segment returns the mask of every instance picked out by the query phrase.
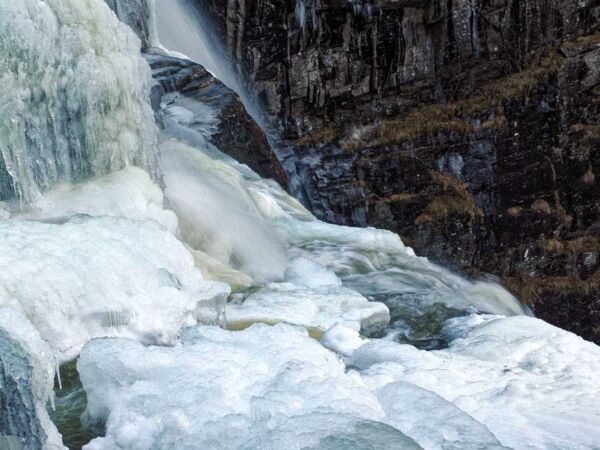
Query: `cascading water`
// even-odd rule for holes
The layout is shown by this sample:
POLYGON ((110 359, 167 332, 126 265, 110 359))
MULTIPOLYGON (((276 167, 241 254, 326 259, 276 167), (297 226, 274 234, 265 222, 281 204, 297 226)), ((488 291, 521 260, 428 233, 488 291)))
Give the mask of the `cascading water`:
POLYGON ((233 71, 225 56, 224 52, 216 39, 211 39, 212 27, 205 19, 195 4, 193 0, 154 0, 155 16, 156 36, 161 46, 176 55, 181 55, 200 63, 218 79, 231 89, 249 100, 249 96, 244 93, 238 77, 233 71))
MULTIPOLYGON (((321 262, 343 277, 358 290, 370 296, 403 295, 430 303, 441 302, 464 309, 471 304, 486 312, 506 314, 519 314, 525 311, 510 294, 492 283, 470 283, 421 258, 416 258, 411 249, 405 248, 398 237, 388 232, 376 230, 363 230, 332 226, 319 222, 295 201, 287 196, 276 184, 265 181, 210 146, 206 141, 214 126, 210 109, 189 99, 175 97, 166 101, 167 128, 163 133, 163 171, 168 179, 166 192, 171 204, 185 203, 188 207, 176 209, 181 220, 204 231, 207 227, 200 217, 208 211, 226 210, 227 218, 222 225, 208 227, 218 231, 237 226, 246 219, 251 226, 258 207, 268 205, 262 212, 263 229, 265 221, 273 229, 278 229, 281 241, 288 245, 288 256, 308 256, 321 262), (172 138, 195 147, 198 151, 192 152, 180 145, 180 151, 173 150, 172 138), (195 219, 187 220, 186 215, 191 213, 195 201, 202 213, 195 215, 195 219), (211 206, 201 204, 220 192, 211 206), (224 195, 225 191, 234 195, 228 202, 224 195), (234 211, 243 211, 237 217, 233 217, 234 211)), ((241 88, 224 55, 217 61, 204 19, 189 0, 156 0, 157 39, 164 48, 189 55, 239 92, 241 88)), ((250 240, 262 247, 268 242, 255 234, 250 240)), ((267 264, 274 259, 261 256, 258 248, 250 251, 267 264)), ((271 241, 269 247, 278 248, 278 242, 271 241)), ((240 233, 221 233, 234 236, 240 233)))
MULTIPOLYGON (((163 128, 159 140, 149 105, 149 70, 138 52, 141 43, 100 0, 0 0, 0 65, 15 91, 2 93, 0 145, 4 163, 0 176, 3 199, 20 199, 0 214, 0 444, 52 449, 61 447, 60 438, 45 411, 46 402, 53 399, 52 378, 56 361, 69 362, 68 377, 52 415, 70 446, 91 449, 419 449, 589 449, 600 444, 600 384, 593 369, 600 363, 600 350, 592 344, 529 316, 509 293, 494 283, 468 281, 414 255, 392 232, 322 224, 274 182, 260 177, 207 142, 218 116, 210 104, 175 93, 162 98, 163 128), (227 331, 224 327, 223 304, 227 298, 227 331), (41 74, 41 61, 49 67, 48 75, 41 74), (76 371, 82 383, 72 381, 76 371)), ((169 9, 158 0, 157 11, 172 29, 183 29, 204 49, 195 55, 218 75, 219 64, 191 14, 183 27, 179 0, 169 9)))

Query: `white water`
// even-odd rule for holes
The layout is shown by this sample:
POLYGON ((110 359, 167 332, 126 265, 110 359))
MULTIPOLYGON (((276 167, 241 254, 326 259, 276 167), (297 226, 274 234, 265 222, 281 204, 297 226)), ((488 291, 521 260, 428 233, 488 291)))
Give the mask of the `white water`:
POLYGON ((248 168, 221 153, 205 141, 213 130, 210 109, 195 106, 192 99, 169 97, 166 111, 166 127, 161 136, 162 169, 165 179, 167 197, 184 225, 185 240, 199 250, 205 251, 227 264, 230 255, 245 262, 237 268, 250 274, 258 268, 263 272, 260 281, 282 278, 286 260, 302 257, 317 261, 343 278, 348 285, 367 296, 400 296, 401 300, 418 308, 438 302, 461 310, 473 307, 482 312, 502 314, 524 313, 522 307, 509 293, 494 283, 470 282, 422 258, 416 257, 412 249, 405 247, 397 235, 384 230, 352 228, 326 224, 317 220, 273 181, 262 179, 248 168), (217 246, 217 252, 210 248, 211 244, 217 246), (208 234, 205 239, 193 239, 208 234))
POLYGON ((172 55, 190 59, 202 65, 220 81, 239 95, 246 109, 256 122, 264 128, 269 126, 269 122, 255 99, 241 80, 241 75, 234 70, 234 66, 223 44, 217 35, 214 27, 195 5, 194 0, 154 0, 155 41, 155 45, 165 50, 172 55))
MULTIPOLYGON (((30 35, 27 45, 47 59, 62 53, 75 65, 89 61, 89 52, 124 64, 87 67, 87 77, 77 78, 79 93, 90 91, 111 106, 91 121, 103 156, 106 142, 136 145, 116 146, 115 165, 70 177, 57 176, 46 187, 30 181, 31 164, 22 165, 24 179, 15 172, 15 184, 33 192, 27 205, 0 222, 0 327, 25 346, 34 367, 35 407, 48 432, 47 447, 58 444, 56 433, 42 410, 50 397, 55 358, 63 360, 82 354, 78 366, 89 401, 86 416, 106 423, 106 436, 94 439, 86 449, 174 449, 190 447, 251 449, 330 448, 381 449, 416 448, 436 449, 491 448, 584 450, 600 446, 600 382, 595 371, 600 363, 600 348, 532 317, 507 316, 524 312, 516 300, 497 284, 467 281, 415 255, 392 232, 341 227, 319 222, 273 181, 265 180, 208 144, 205 137, 214 129, 215 114, 209 107, 173 95, 165 106, 166 124, 160 143, 164 190, 126 154, 142 152, 149 164, 138 164, 155 174, 156 134, 145 98, 132 101, 123 86, 140 95, 148 86, 148 70, 126 42, 137 39, 122 28, 100 0, 18 0, 0 0, 0 9, 20 24, 43 22, 65 32, 52 40, 30 35), (445 350, 425 351, 397 342, 410 327, 400 320, 387 332, 387 339, 367 339, 359 334, 386 327, 391 314, 418 321, 425 310, 440 303, 457 309, 439 332, 450 345, 445 350), (222 304, 231 288, 237 289, 226 309, 231 328, 243 328, 253 322, 284 323, 274 326, 256 324, 241 332, 203 325, 222 321, 222 304), (137 139, 120 141, 122 129, 134 129, 137 139), (95 51, 70 52, 66 43, 95 51), (120 67, 142 69, 121 75, 120 67), (75 185, 70 180, 95 174, 75 185)), ((68 100, 87 104, 88 95, 71 97, 53 89, 25 107, 51 109, 68 100)), ((6 122, 0 140, 18 135, 21 124, 37 116, 27 110, 18 110, 14 117, 26 121, 6 122)), ((0 15, 0 37, 15 34, 15 24, 0 15)), ((67 69, 48 86, 74 81, 67 69)), ((56 157, 43 144, 40 162, 56 157)), ((18 52, 6 45, 0 47, 18 62, 18 52)), ((67 125, 87 130, 87 119, 75 122, 67 125)), ((34 128, 48 146, 46 127, 34 128)), ((18 151, 27 156, 39 147, 24 146, 18 151)), ((20 83, 36 84, 18 71, 20 83)))
POLYGON ((182 55, 201 64, 218 79, 231 89, 239 93, 241 89, 239 81, 218 42, 218 38, 212 38, 213 28, 200 13, 192 0, 154 0, 157 35, 159 45, 176 55, 182 55))

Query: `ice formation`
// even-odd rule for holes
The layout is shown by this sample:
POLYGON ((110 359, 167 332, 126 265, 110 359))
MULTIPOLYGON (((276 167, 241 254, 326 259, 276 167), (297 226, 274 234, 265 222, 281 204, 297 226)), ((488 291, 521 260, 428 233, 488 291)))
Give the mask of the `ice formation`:
MULTIPOLYGON (((348 365, 310 338, 305 331, 286 325, 259 325, 234 333, 210 327, 188 328, 181 345, 173 348, 147 347, 122 339, 94 340, 84 348, 78 366, 90 400, 88 412, 94 419, 107 420, 107 435, 92 442, 87 448, 182 448, 191 443, 203 448, 328 448, 318 445, 324 439, 336 440, 368 419, 373 427, 388 425, 390 430, 398 430, 426 449, 591 449, 600 444, 600 383, 593 370, 600 362, 600 348, 536 319, 525 317, 506 318, 470 316, 452 320, 445 331, 460 334, 448 349, 434 352, 420 351, 411 346, 380 340, 367 340, 348 360, 348 365)), ((367 441, 348 448, 404 448, 392 440, 379 447, 367 441)))
POLYGON ((46 403, 53 398, 53 382, 56 366, 52 350, 25 317, 10 308, 0 307, 0 448, 9 450, 42 448, 46 450, 58 450, 64 448, 60 437, 46 410, 46 403))
MULTIPOLYGON (((372 340, 360 347, 348 360, 348 364, 361 370, 363 378, 369 387, 380 394, 384 406, 394 388, 385 391, 385 387, 398 381, 411 383, 436 394, 484 425, 503 445, 514 449, 579 450, 595 448, 600 444, 600 380, 594 370, 600 363, 600 348, 570 333, 533 318, 522 316, 506 318, 473 315, 449 321, 445 330, 452 340, 448 349, 430 352, 417 350, 413 347, 388 341, 372 340)), ((439 417, 439 429, 458 420, 453 414, 445 421, 447 407, 437 406, 435 420, 439 417)), ((405 432, 409 432, 411 419, 402 414, 388 422, 405 432)), ((423 445, 425 441, 412 434, 413 438, 423 445)), ((445 433, 445 440, 453 436, 445 433)), ((421 408, 427 403, 420 400, 421 408)), ((433 439, 435 434, 427 433, 433 439)), ((415 414, 420 414, 417 406, 415 414)))
POLYGON ((285 281, 281 283, 270 283, 248 297, 240 305, 232 304, 228 307, 228 323, 232 326, 257 322, 273 323, 286 322, 303 326, 314 331, 318 336, 339 322, 357 325, 364 330, 383 329, 389 323, 390 317, 388 308, 381 303, 369 301, 355 290, 343 287, 341 281, 335 274, 319 264, 304 258, 299 258, 291 261, 286 272, 285 281))
POLYGON ((103 1, 59 0, 0 1, 0 85, 0 200, 17 199, 26 203, 36 198, 38 194, 59 181, 75 181, 94 174, 105 174, 132 164, 145 168, 156 178, 156 134, 152 111, 148 103, 150 72, 146 63, 139 54, 140 42, 130 29, 121 23, 103 1))
POLYGON ((97 336, 131 336, 146 342, 172 343, 181 327, 195 323, 204 308, 203 304, 230 291, 227 285, 204 280, 189 251, 173 234, 177 229, 177 219, 173 212, 163 209, 163 193, 140 168, 131 168, 76 185, 60 186, 44 195, 26 212, 0 224, 0 305, 8 305, 21 312, 35 325, 44 339, 65 359, 75 356, 86 341, 97 336))
POLYGON ((205 306, 230 292, 227 285, 204 280, 189 251, 175 236, 179 224, 174 213, 164 209, 164 193, 153 183, 159 179, 157 156, 158 134, 149 102, 150 69, 139 53, 140 41, 101 0, 24 0, 16 2, 0 2, 0 34, 4 37, 0 50, 0 68, 4 88, 0 97, 0 199, 19 198, 20 208, 10 205, 2 215, 13 219, 0 221, 0 306, 9 306, 26 317, 62 360, 74 357, 85 342, 95 336, 132 336, 144 342, 173 342, 182 326, 193 324, 206 312, 205 306), (85 177, 106 174, 77 185, 69 183, 85 177))
POLYGON ((205 281, 194 265, 193 258, 181 243, 170 233, 153 222, 108 217, 94 218, 78 216, 62 224, 53 224, 24 221, 0 222, 0 239, 3 243, 0 253, 0 305, 8 305, 27 316, 47 342, 66 359, 76 356, 82 345, 92 337, 109 335, 136 337, 145 342, 158 342, 166 344, 173 342, 182 326, 196 323, 195 311, 200 304, 228 291, 227 285, 205 281))
POLYGON ((137 220, 154 220, 171 233, 176 233, 178 228, 178 218, 172 211, 164 208, 164 196, 162 191, 150 178, 147 172, 135 167, 129 167, 123 170, 77 184, 61 183, 40 197, 25 210, 14 214, 17 218, 25 218, 31 220, 49 221, 59 223, 77 215, 119 217, 137 220))
POLYGON ((305 330, 287 325, 255 325, 249 329, 234 333, 211 327, 193 328, 184 333, 183 344, 173 348, 145 347, 135 342, 121 339, 94 340, 85 346, 77 366, 89 400, 87 413, 94 419, 106 421, 106 436, 92 441, 86 449, 111 449, 156 448, 265 449, 340 448, 326 443, 361 438, 366 444, 341 448, 376 449, 420 448, 400 432, 377 422, 383 418, 384 413, 375 396, 368 390, 358 374, 346 372, 343 362, 308 336, 305 330), (378 429, 383 431, 384 446, 373 445, 378 429), (363 427, 366 433, 358 433, 363 427))

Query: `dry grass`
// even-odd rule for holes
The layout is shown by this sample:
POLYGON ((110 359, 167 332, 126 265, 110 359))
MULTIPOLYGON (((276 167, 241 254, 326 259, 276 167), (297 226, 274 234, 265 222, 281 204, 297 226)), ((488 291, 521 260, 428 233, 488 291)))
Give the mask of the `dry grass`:
POLYGON ((452 216, 463 215, 467 214, 471 218, 478 216, 482 216, 482 212, 474 203, 472 199, 452 196, 441 196, 433 199, 429 202, 424 212, 416 218, 415 223, 418 225, 430 222, 444 220, 452 216))
POLYGON ((542 199, 538 199, 531 205, 531 209, 536 212, 542 212, 548 214, 550 214, 552 210, 550 205, 547 201, 542 199))
POLYGON ((481 91, 483 96, 493 101, 503 100, 513 98, 523 94, 530 90, 540 81, 549 75, 557 73, 562 66, 562 61, 558 54, 554 53, 552 55, 542 59, 539 63, 519 72, 513 74, 489 84, 483 87, 481 91))
POLYGON ((451 175, 436 171, 430 170, 429 173, 433 183, 440 187, 446 191, 453 192, 460 194, 469 194, 468 185, 457 178, 451 175))
POLYGON ((549 253, 562 253, 565 248, 564 244, 559 240, 555 239, 551 239, 538 242, 538 247, 549 253))
POLYGON ((568 240, 549 239, 540 241, 537 243, 538 247, 550 253, 570 253, 576 256, 584 252, 600 252, 600 238, 592 237, 589 236, 580 238, 568 240))
POLYGON ((512 207, 507 210, 507 214, 511 217, 517 217, 522 213, 523 209, 522 207, 518 206, 516 207, 512 207))
POLYGON ((562 63, 558 55, 554 54, 543 59, 536 65, 483 86, 479 95, 454 102, 439 104, 427 105, 399 119, 381 121, 373 130, 345 143, 343 148, 348 151, 353 151, 369 145, 378 146, 412 140, 424 135, 431 134, 441 131, 465 134, 475 132, 469 118, 475 114, 486 112, 493 112, 495 117, 483 123, 482 127, 486 129, 495 128, 501 128, 506 126, 506 119, 503 113, 503 101, 525 94, 544 78, 557 72, 560 68, 562 63))
POLYGON ((552 277, 536 278, 528 276, 512 277, 506 277, 502 278, 502 283, 506 288, 512 292, 523 302, 531 304, 540 298, 544 292, 559 292, 563 294, 588 295, 592 292, 600 287, 600 273, 598 273, 586 280, 580 280, 574 277, 562 276, 564 277, 552 277))
POLYGON ((388 197, 384 198, 383 201, 387 203, 393 203, 398 202, 409 201, 419 197, 419 194, 409 193, 396 193, 398 194, 393 194, 388 197))
POLYGON ((440 131, 466 134, 472 131, 472 126, 465 120, 455 116, 454 104, 437 104, 426 106, 400 119, 386 120, 380 121, 373 129, 358 134, 357 138, 347 140, 343 145, 343 150, 352 151, 360 149, 370 144, 375 146, 412 140, 427 134, 433 134, 440 131))
POLYGON ((334 142, 338 140, 341 134, 341 130, 336 127, 324 127, 326 128, 321 128, 312 133, 308 133, 299 139, 294 142, 300 146, 305 146, 321 144, 327 143, 334 142))
POLYGON ((570 126, 569 131, 570 134, 580 134, 580 142, 585 143, 594 144, 600 141, 600 125, 575 124, 570 126))
POLYGON ((563 44, 563 47, 572 48, 581 45, 589 45, 600 44, 600 32, 592 34, 581 36, 572 41, 568 41, 563 44))
POLYGON ((593 185, 595 181, 595 175, 591 169, 591 167, 581 178, 581 182, 587 185, 593 185))
POLYGON ((501 129, 506 127, 507 125, 507 120, 505 116, 503 115, 499 115, 501 116, 496 116, 491 119, 484 121, 481 125, 482 128, 487 130, 488 129, 501 129))
POLYGON ((443 194, 432 199, 428 204, 423 212, 416 219, 414 223, 418 225, 434 221, 443 220, 456 215, 467 215, 472 219, 476 217, 483 217, 483 213, 476 204, 474 199, 468 189, 467 184, 462 182, 453 176, 435 171, 429 171, 433 183, 441 188, 443 194))

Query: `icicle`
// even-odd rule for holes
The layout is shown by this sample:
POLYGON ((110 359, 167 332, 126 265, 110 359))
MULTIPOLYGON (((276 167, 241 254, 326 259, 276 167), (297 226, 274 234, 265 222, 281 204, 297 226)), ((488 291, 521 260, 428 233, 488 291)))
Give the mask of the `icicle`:
POLYGON ((57 358, 55 358, 55 367, 56 375, 58 382, 59 386, 59 390, 62 390, 62 382, 60 372, 60 366, 59 362, 57 358))
POLYGON ((304 3, 304 0, 296 0, 295 11, 295 13, 296 19, 299 25, 302 29, 304 36, 306 24, 306 7, 304 3))
POLYGON ((0 1, 0 34, 3 38, 0 48, 0 83, 3 91, 0 95, 0 150, 2 171, 8 179, 0 189, 0 200, 16 199, 25 205, 39 198, 40 193, 59 182, 70 182, 119 170, 130 165, 137 165, 147 170, 155 179, 159 178, 157 163, 157 131, 150 105, 147 98, 151 79, 147 65, 135 47, 129 44, 133 37, 132 31, 117 20, 116 16, 101 1, 83 2, 76 0, 42 2, 35 0, 0 1), (102 43, 102 50, 82 51, 79 46, 89 42, 102 43), (122 71, 115 75, 115 61, 119 61, 122 71))

